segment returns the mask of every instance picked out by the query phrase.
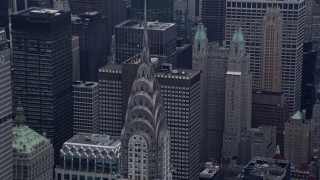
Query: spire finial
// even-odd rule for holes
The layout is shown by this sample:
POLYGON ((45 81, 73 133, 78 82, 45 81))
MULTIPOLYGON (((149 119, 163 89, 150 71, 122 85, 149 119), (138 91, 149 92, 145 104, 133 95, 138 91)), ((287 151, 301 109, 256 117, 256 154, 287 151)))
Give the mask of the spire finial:
POLYGON ((22 102, 21 102, 20 98, 19 98, 16 109, 15 121, 16 125, 24 125, 25 121, 24 110, 22 106, 22 102))
POLYGON ((147 0, 144 0, 144 25, 143 42, 143 49, 141 53, 141 56, 142 62, 149 63, 150 56, 148 40, 147 23, 147 0))

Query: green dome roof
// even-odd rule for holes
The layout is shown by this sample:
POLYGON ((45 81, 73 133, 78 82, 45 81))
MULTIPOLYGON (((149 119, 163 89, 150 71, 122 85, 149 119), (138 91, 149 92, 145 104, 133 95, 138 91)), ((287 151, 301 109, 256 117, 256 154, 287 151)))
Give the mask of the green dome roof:
POLYGON ((241 27, 236 27, 235 33, 234 34, 232 40, 234 43, 242 43, 240 44, 244 43, 244 37, 243 33, 241 29, 241 27))
POLYGON ((207 39, 206 32, 205 32, 203 23, 200 22, 198 25, 198 26, 195 36, 195 40, 205 40, 207 39))

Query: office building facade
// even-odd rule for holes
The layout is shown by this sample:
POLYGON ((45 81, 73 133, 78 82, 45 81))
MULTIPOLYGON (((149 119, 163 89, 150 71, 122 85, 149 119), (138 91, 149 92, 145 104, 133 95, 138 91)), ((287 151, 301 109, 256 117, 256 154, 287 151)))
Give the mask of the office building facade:
POLYGON ((230 55, 228 59, 227 70, 225 82, 225 121, 224 128, 223 141, 222 156, 225 158, 232 159, 235 157, 239 157, 240 147, 241 134, 251 127, 251 110, 252 88, 252 75, 249 68, 250 66, 250 55, 246 51, 244 36, 241 27, 237 27, 235 32, 232 38, 230 51, 230 55))
POLYGON ((70 12, 56 10, 36 8, 32 8, 11 15, 12 25, 12 41, 13 83, 13 95, 15 104, 20 98, 26 111, 27 125, 38 133, 46 132, 48 138, 52 141, 56 155, 64 142, 72 136, 72 63, 71 38, 71 27, 70 12))
POLYGON ((5 0, 6 1, 1 1, 0 4, 0 26, 1 28, 5 28, 6 35, 9 39, 9 1, 5 0))
MULTIPOLYGON (((147 20, 150 21, 169 22, 173 22, 174 0, 149 0, 147 6, 148 11, 148 15, 147 20)), ((131 19, 143 21, 143 12, 144 8, 143 4, 143 0, 132 0, 131 2, 130 17, 131 19)))
POLYGON ((225 24, 226 0, 218 0, 214 1, 210 0, 200 0, 202 1, 201 10, 201 19, 204 24, 207 28, 207 32, 208 40, 211 42, 219 42, 221 45, 225 38, 225 24))
POLYGON ((74 82, 78 80, 80 80, 80 58, 79 45, 80 47, 79 37, 77 36, 72 36, 72 67, 72 82, 74 82))
POLYGON ((308 119, 312 119, 313 115, 313 107, 316 101, 316 84, 315 80, 316 66, 317 53, 313 48, 313 42, 309 41, 310 42, 305 41, 304 44, 303 64, 302 67, 302 87, 301 92, 302 90, 301 97, 302 101, 301 105, 301 109, 305 109, 306 111, 306 118, 308 119))
POLYGON ((85 12, 78 16, 73 17, 72 24, 72 34, 75 36, 79 36, 80 48, 79 46, 80 58, 80 80, 87 81, 98 81, 98 69, 107 63, 107 55, 105 52, 108 50, 106 46, 105 39, 105 34, 106 30, 104 24, 104 17, 102 17, 100 13, 96 12, 85 12))
POLYGON ((109 51, 111 42, 112 32, 112 16, 111 18, 112 13, 111 4, 112 0, 97 0, 93 1, 81 0, 69 0, 69 4, 70 10, 73 15, 78 15, 78 16, 86 12, 95 11, 99 12, 103 18, 104 19, 105 33, 105 38, 101 41, 105 43, 106 49, 104 49, 105 55, 106 58, 109 54, 109 51))
POLYGON ((120 149, 121 145, 120 138, 112 136, 106 135, 83 133, 79 133, 64 143, 60 151, 60 165, 55 168, 55 180, 77 179, 81 180, 90 179, 101 179, 105 180, 109 179, 115 180, 120 179, 119 173, 120 169, 120 149))
POLYGON ((69 4, 69 0, 53 0, 53 7, 54 9, 63 10, 67 11, 70 10, 69 4))
POLYGON ((300 109, 301 103, 301 91, 302 69, 303 48, 305 17, 305 0, 293 1, 254 1, 256 0, 249 1, 227 0, 226 7, 226 14, 225 37, 227 46, 229 46, 231 42, 231 38, 233 35, 235 24, 241 23, 243 27, 243 31, 246 36, 247 51, 251 54, 250 66, 253 76, 253 89, 261 89, 261 66, 262 30, 261 23, 268 7, 274 7, 279 8, 283 18, 283 40, 282 47, 284 47, 282 51, 282 66, 283 92, 285 93, 290 109, 290 113, 293 113, 300 109))
POLYGON ((283 35, 283 23, 282 16, 279 9, 275 8, 269 8, 266 10, 266 14, 262 20, 262 48, 261 63, 262 61, 261 68, 261 87, 264 91, 277 92, 282 92, 282 64, 281 66, 283 35))
POLYGON ((11 58, 9 45, 6 37, 6 33, 5 29, 0 28, 0 135, 2 142, 0 145, 0 179, 8 180, 12 178, 13 171, 12 170, 12 139, 13 141, 12 134, 12 98, 11 75, 11 58))
POLYGON ((13 158, 13 180, 31 179, 36 180, 44 180, 42 179, 52 180, 53 178, 54 150, 50 140, 45 137, 45 133, 44 131, 43 136, 38 133, 34 131, 24 124, 26 121, 24 114, 24 110, 22 106, 21 101, 19 101, 15 113, 15 121, 14 119, 16 125, 11 132, 13 136, 13 141, 12 145, 13 149, 13 156, 10 158, 13 158))
POLYGON ((73 132, 74 134, 81 133, 98 133, 99 131, 99 92, 98 83, 94 82, 86 82, 78 81, 74 83, 73 84, 73 132))
POLYGON ((271 158, 275 155, 277 146, 276 143, 276 127, 274 126, 261 126, 257 128, 250 128, 242 134, 241 141, 241 145, 240 154, 239 158, 240 164, 246 164, 254 157, 260 157, 271 158))
POLYGON ((123 125, 122 114, 122 83, 121 78, 122 76, 121 65, 117 64, 109 64, 104 66, 99 69, 99 102, 100 100, 99 107, 99 134, 108 134, 112 136, 120 136, 123 125))
POLYGON ((285 139, 284 158, 290 161, 295 165, 299 167, 302 164, 308 164, 312 157, 313 147, 313 128, 311 123, 306 118, 306 112, 304 109, 303 112, 298 111, 292 116, 291 117, 289 121, 285 123, 285 139))
MULTIPOLYGON (((129 20, 120 24, 115 27, 116 49, 116 63, 119 64, 127 60, 140 53, 142 49, 142 44, 143 24, 139 21, 129 20)), ((168 62, 176 66, 176 41, 177 35, 176 24, 172 23, 148 22, 148 35, 150 38, 149 42, 150 50, 150 54, 156 55, 167 56, 168 62)))
POLYGON ((187 35, 191 34, 189 32, 189 4, 189 0, 175 0, 174 3, 174 22, 176 23, 177 27, 177 37, 184 40, 185 41, 189 40, 190 37, 187 35))
POLYGON ((224 127, 225 105, 225 81, 227 69, 227 65, 228 59, 230 52, 229 48, 222 47, 215 43, 209 43, 208 52, 207 69, 208 67, 207 78, 207 124, 206 122, 207 134, 206 138, 207 144, 207 160, 216 160, 221 159, 222 155, 223 131, 224 127))
POLYGON ((192 70, 196 70, 201 72, 200 83, 200 136, 201 156, 202 156, 200 161, 205 162, 206 146, 206 127, 207 113, 206 115, 207 109, 207 75, 208 71, 207 67, 208 51, 208 41, 203 23, 199 23, 198 26, 196 33, 194 37, 193 47, 192 62, 192 70))
POLYGON ((200 129, 200 72, 186 69, 180 69, 169 72, 165 71, 156 73, 156 78, 160 84, 161 89, 164 102, 165 111, 171 138, 171 163, 175 170, 173 174, 173 179, 197 179, 200 162, 200 145, 199 141, 200 129))
POLYGON ((289 107, 285 100, 285 97, 283 93, 272 92, 254 91, 252 94, 252 127, 257 128, 262 125, 269 126, 276 126, 276 142, 279 146, 283 155, 284 148, 284 134, 285 122, 287 122, 290 116, 289 111, 289 107))

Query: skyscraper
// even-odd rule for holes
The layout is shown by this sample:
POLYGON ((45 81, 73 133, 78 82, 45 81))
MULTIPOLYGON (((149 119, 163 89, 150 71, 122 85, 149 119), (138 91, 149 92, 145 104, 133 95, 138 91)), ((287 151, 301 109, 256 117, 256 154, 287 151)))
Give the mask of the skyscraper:
MULTIPOLYGON (((131 58, 142 51, 142 41, 143 27, 141 22, 136 20, 128 20, 119 24, 115 27, 116 49, 116 63, 120 64, 121 63, 131 58)), ((155 21, 156 22, 148 22, 148 35, 151 37, 149 42, 150 50, 150 54, 156 55, 167 56, 168 62, 176 66, 176 41, 177 35, 176 24, 172 23, 163 23, 155 21)))
POLYGON ((12 108, 12 100, 11 77, 11 60, 10 49, 8 46, 8 42, 6 36, 6 31, 0 27, 0 82, 1 86, 0 87, 0 137, 1 141, 0 148, 0 179, 7 180, 12 179, 12 173, 13 175, 12 166, 12 108))
POLYGON ((262 63, 261 68, 261 90, 254 90, 252 97, 252 127, 256 128, 262 125, 276 126, 277 130, 276 131, 277 146, 278 144, 283 151, 283 139, 284 123, 289 119, 289 113, 288 104, 286 103, 286 99, 283 93, 282 72, 282 61, 283 27, 283 20, 281 12, 279 8, 267 8, 266 13, 262 20, 261 27, 262 25, 262 46, 261 50, 262 52, 261 59, 262 63))
POLYGON ((77 81, 73 83, 73 132, 74 134, 81 133, 93 133, 97 134, 99 131, 99 100, 98 83, 94 82, 87 82, 77 81))
POLYGON ((9 36, 9 0, 4 0, 0 2, 0 27, 5 28, 5 30, 7 34, 8 38, 9 36))
POLYGON ((207 33, 208 39, 210 42, 215 41, 213 42, 218 42, 221 44, 224 39, 225 25, 225 18, 226 0, 202 0, 201 10, 201 19, 204 24, 207 28, 207 33))
POLYGON ((29 179, 40 180, 44 179, 49 180, 53 180, 53 170, 54 160, 53 147, 49 139, 45 137, 46 133, 44 131, 43 136, 33 130, 27 126, 25 124, 26 119, 24 115, 24 107, 23 109, 20 99, 17 104, 15 118, 15 122, 16 126, 12 129, 13 141, 12 145, 13 149, 13 156, 9 157, 13 159, 13 180, 29 179))
POLYGON ((207 84, 208 88, 207 93, 207 124, 206 122, 207 134, 206 138, 207 144, 207 159, 208 161, 213 159, 220 160, 222 156, 223 131, 224 127, 225 105, 225 81, 227 69, 228 58, 230 54, 230 48, 221 47, 216 43, 209 43, 208 52, 208 62, 207 66, 208 70, 207 75, 208 80, 207 84))
POLYGON ((228 61, 226 77, 225 82, 225 119, 223 139, 223 143, 222 156, 230 159, 239 156, 241 134, 251 127, 251 106, 252 88, 251 83, 252 79, 252 75, 249 68, 250 66, 250 57, 246 50, 244 35, 241 29, 241 27, 237 26, 231 42, 230 55, 228 61))
MULTIPOLYGON (((148 15, 147 20, 150 21, 169 22, 173 22, 173 14, 174 4, 174 0, 149 0, 147 5, 148 11, 148 15)), ((140 20, 140 22, 143 18, 143 0, 132 0, 131 3, 130 18, 136 20, 140 20)))
POLYGON ((299 111, 295 113, 285 125, 285 141, 284 158, 290 161, 297 166, 299 166, 303 163, 308 164, 312 157, 313 147, 313 129, 312 125, 306 118, 306 113, 304 109, 302 113, 299 111))
POLYGON ((120 136, 123 127, 122 108, 122 83, 121 78, 122 76, 121 65, 117 64, 109 64, 104 66, 99 69, 99 102, 100 100, 99 107, 99 134, 106 134, 114 136, 120 136))
POLYGON ((177 37, 183 39, 184 41, 188 40, 189 28, 189 11, 188 0, 175 0, 174 3, 174 21, 177 25, 177 37))
POLYGON ((111 41, 112 33, 112 25, 111 16, 112 12, 111 7, 111 1, 113 0, 96 0, 92 1, 84 0, 69 0, 69 4, 71 12, 74 15, 78 15, 78 16, 83 13, 92 11, 96 11, 100 13, 104 20, 105 32, 105 39, 102 40, 103 43, 105 43, 106 49, 103 49, 105 53, 106 57, 109 53, 111 41))
POLYGON ((261 62, 262 60, 261 69, 261 88, 265 91, 278 92, 282 92, 282 67, 281 63, 282 53, 283 31, 283 23, 282 16, 280 13, 280 9, 272 8, 268 8, 264 17, 262 21, 262 49, 261 62))
POLYGON ((132 179, 172 179, 170 164, 170 133, 167 127, 167 123, 165 115, 165 110, 163 104, 163 100, 160 91, 160 86, 155 78, 154 71, 151 65, 150 53, 148 44, 147 21, 147 1, 145 0, 144 5, 144 22, 143 45, 143 50, 141 53, 141 58, 142 64, 140 64, 137 72, 137 76, 132 86, 132 90, 128 101, 128 105, 125 123, 121 135, 121 168, 122 174, 126 177, 132 179))
POLYGON ((308 119, 312 119, 313 115, 313 107, 316 101, 316 88, 315 77, 316 65, 317 53, 313 48, 313 42, 309 41, 305 41, 304 44, 303 64, 302 73, 302 91, 301 96, 302 99, 301 108, 306 110, 306 118, 308 119))
POLYGON ((26 111, 27 125, 38 133, 46 132, 48 138, 52 141, 56 156, 55 162, 57 163, 59 151, 63 143, 72 136, 72 63, 71 40, 71 23, 70 12, 56 10, 37 8, 31 8, 11 15, 12 25, 12 44, 13 50, 12 52, 14 92, 13 96, 16 103, 20 97, 26 111))
POLYGON ((177 69, 179 70, 168 71, 164 71, 156 73, 156 77, 161 86, 162 95, 164 99, 164 103, 165 111, 171 138, 171 163, 175 170, 173 174, 173 179, 197 179, 199 174, 200 154, 200 107, 200 72, 188 69, 177 69))
POLYGON ((100 13, 95 11, 93 12, 85 12, 78 16, 73 18, 72 23, 72 34, 75 36, 79 36, 80 46, 79 53, 80 51, 80 80, 87 81, 92 81, 96 82, 98 79, 98 69, 104 65, 107 61, 107 54, 105 53, 107 49, 105 42, 105 34, 106 30, 104 25, 105 17, 102 17, 100 13))
POLYGON ((278 7, 283 15, 283 40, 282 47, 284 47, 282 51, 282 69, 283 91, 285 94, 290 107, 290 112, 293 113, 300 109, 301 103, 301 89, 302 67, 303 44, 304 36, 305 6, 305 0, 292 1, 288 0, 282 1, 278 0, 272 1, 264 0, 260 1, 252 0, 254 1, 242 0, 227 0, 226 7, 226 16, 225 33, 226 45, 230 45, 234 30, 234 24, 238 23, 242 23, 243 31, 246 36, 247 51, 251 56, 250 69, 253 75, 253 89, 261 89, 261 70, 262 64, 261 60, 262 56, 261 54, 262 42, 262 29, 261 22, 266 13, 267 7, 278 7))
MULTIPOLYGON (((180 69, 172 70, 171 66, 165 63, 161 65, 161 62, 165 61, 165 57, 151 55, 152 65, 156 71, 155 75, 160 85, 162 91, 161 93, 164 99, 164 106, 169 129, 171 133, 171 163, 176 171, 173 175, 173 179, 194 179, 197 174, 199 166, 199 155, 200 107, 200 72, 188 69, 180 69)), ((100 122, 102 130, 101 133, 106 133, 111 132, 115 135, 120 135, 126 116, 127 103, 131 92, 131 88, 135 79, 134 77, 141 62, 141 56, 137 55, 121 64, 110 64, 100 68, 99 77, 100 106, 101 110, 100 122)))
POLYGON ((304 37, 306 40, 310 40, 312 37, 313 32, 312 31, 312 27, 313 21, 312 23, 313 17, 313 13, 315 1, 313 0, 305 0, 306 7, 305 12, 305 26, 304 37))
POLYGON ((279 92, 270 92, 258 91, 254 91, 252 95, 252 127, 257 128, 262 125, 272 126, 276 126, 276 142, 279 146, 282 154, 283 154, 284 144, 284 134, 283 134, 285 126, 285 122, 287 122, 289 118, 289 107, 285 100, 286 99, 283 93, 279 92))
POLYGON ((205 30, 204 26, 201 22, 200 24, 199 22, 197 31, 194 38, 193 47, 193 51, 192 68, 193 70, 197 70, 201 72, 200 93, 200 120, 201 124, 200 127, 200 144, 202 152, 201 153, 202 156, 201 159, 204 163, 205 161, 206 147, 206 127, 207 113, 206 115, 207 109, 207 73, 208 45, 208 41, 205 30))

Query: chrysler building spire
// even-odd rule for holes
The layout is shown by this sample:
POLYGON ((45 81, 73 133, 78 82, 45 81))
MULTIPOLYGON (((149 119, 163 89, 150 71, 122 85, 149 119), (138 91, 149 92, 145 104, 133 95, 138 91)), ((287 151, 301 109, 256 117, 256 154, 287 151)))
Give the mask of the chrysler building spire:
POLYGON ((144 25, 143 42, 143 49, 141 53, 141 58, 142 62, 149 63, 150 61, 150 54, 148 40, 148 36, 147 27, 148 29, 147 20, 147 3, 146 1, 148 0, 145 0, 144 3, 144 25))
POLYGON ((150 60, 150 56, 148 44, 148 40, 146 14, 146 0, 145 0, 144 21, 143 48, 141 55, 141 63, 138 68, 137 72, 137 76, 133 83, 128 103, 124 127, 123 127, 121 135, 121 172, 126 178, 138 180, 151 179, 171 180, 170 163, 170 134, 167 127, 167 123, 165 115, 165 110, 163 104, 163 99, 160 92, 160 86, 155 78, 150 60))

